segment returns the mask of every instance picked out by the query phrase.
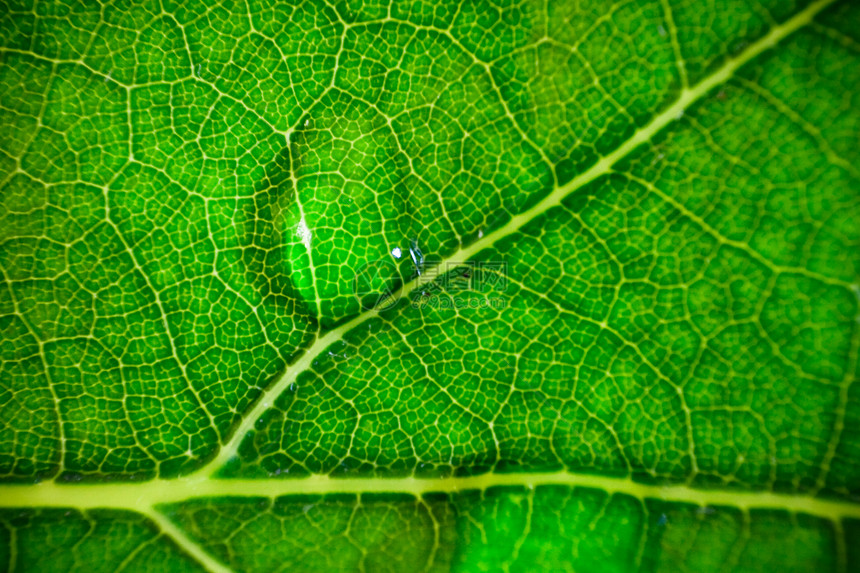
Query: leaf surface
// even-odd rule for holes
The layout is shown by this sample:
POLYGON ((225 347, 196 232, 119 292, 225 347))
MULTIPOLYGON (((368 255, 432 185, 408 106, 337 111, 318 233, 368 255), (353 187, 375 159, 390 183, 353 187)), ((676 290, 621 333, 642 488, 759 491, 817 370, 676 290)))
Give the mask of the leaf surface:
POLYGON ((326 571, 606 570, 611 571, 848 571, 858 567, 858 361, 860 342, 860 132, 858 7, 850 2, 661 2, 393 3, 178 3, 9 5, 0 18, 0 473, 0 561, 11 570, 95 570, 326 571))

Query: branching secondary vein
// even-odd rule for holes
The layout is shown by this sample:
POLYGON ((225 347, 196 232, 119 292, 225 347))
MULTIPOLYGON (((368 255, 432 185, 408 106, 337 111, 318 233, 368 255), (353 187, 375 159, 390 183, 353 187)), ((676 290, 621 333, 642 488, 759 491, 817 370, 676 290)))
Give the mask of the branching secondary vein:
MULTIPOLYGON (((596 163, 592 167, 563 186, 559 187, 527 211, 515 216, 505 225, 459 250, 438 264, 438 268, 444 269, 453 263, 469 260, 480 252, 517 231, 536 217, 557 206, 567 197, 601 176, 610 173, 614 165, 641 145, 647 143, 660 131, 683 115, 687 109, 716 87, 730 80, 738 69, 794 32, 811 22, 815 15, 831 4, 834 0, 819 0, 771 31, 735 57, 728 60, 711 75, 692 87, 683 90, 678 100, 633 134, 631 138, 596 163)), ((214 459, 197 472, 202 475, 212 475, 235 456, 241 442, 270 404, 295 381, 298 375, 309 367, 314 359, 347 333, 377 315, 377 311, 371 310, 357 316, 318 338, 298 361, 289 366, 278 380, 262 394, 237 428, 232 437, 222 448, 214 459)), ((416 279, 403 285, 395 296, 406 297, 422 283, 416 279)))

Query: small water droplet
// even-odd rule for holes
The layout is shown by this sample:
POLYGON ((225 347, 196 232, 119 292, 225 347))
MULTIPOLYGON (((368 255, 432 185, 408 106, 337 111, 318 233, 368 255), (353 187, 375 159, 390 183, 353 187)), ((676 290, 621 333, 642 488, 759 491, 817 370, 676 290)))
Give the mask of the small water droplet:
POLYGON ((416 239, 412 239, 409 251, 415 268, 418 275, 422 274, 424 262, 424 256, 419 247, 416 239))

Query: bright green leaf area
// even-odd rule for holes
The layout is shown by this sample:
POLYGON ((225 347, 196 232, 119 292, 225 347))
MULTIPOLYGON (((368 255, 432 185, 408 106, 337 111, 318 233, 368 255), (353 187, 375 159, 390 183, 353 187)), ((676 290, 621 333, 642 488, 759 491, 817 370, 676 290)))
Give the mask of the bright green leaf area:
POLYGON ((9 571, 380 571, 855 571, 860 564, 860 252, 860 4, 847 0, 578 0, 468 1, 120 2, 6 0, 0 16, 0 568, 9 571))

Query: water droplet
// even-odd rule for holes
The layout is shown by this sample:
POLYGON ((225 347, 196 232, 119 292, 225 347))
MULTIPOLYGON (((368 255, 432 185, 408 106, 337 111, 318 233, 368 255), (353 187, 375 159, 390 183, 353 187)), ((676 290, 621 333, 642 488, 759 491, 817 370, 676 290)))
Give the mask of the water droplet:
POLYGON ((424 256, 419 247, 416 239, 412 239, 409 251, 418 276, 422 274, 424 261, 424 256))

